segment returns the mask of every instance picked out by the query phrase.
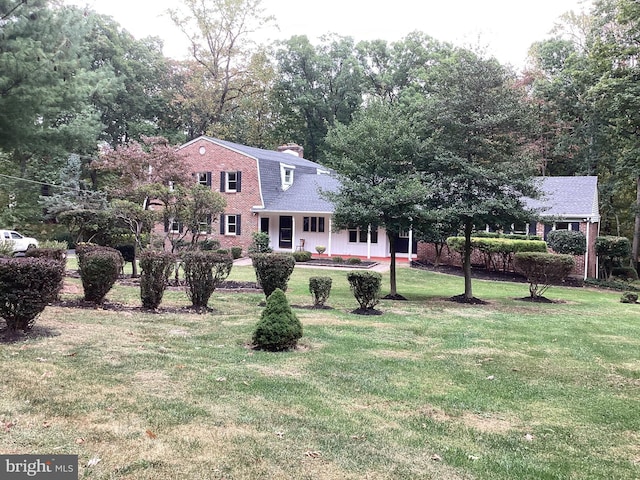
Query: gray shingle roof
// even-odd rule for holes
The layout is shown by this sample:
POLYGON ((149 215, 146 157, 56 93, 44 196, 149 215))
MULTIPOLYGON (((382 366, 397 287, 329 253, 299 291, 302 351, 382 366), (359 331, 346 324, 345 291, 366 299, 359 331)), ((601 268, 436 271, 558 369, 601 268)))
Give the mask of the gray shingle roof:
POLYGON ((540 177, 536 179, 543 194, 539 199, 525 199, 525 203, 528 208, 539 210, 542 216, 551 216, 565 218, 588 218, 599 222, 597 176, 560 176, 558 177, 540 177))
POLYGON ((332 204, 319 193, 323 191, 336 192, 339 186, 338 180, 333 177, 326 174, 315 175, 309 174, 296 177, 292 186, 288 189, 283 191, 266 206, 265 210, 272 211, 281 211, 307 213, 332 213, 334 209, 332 204))

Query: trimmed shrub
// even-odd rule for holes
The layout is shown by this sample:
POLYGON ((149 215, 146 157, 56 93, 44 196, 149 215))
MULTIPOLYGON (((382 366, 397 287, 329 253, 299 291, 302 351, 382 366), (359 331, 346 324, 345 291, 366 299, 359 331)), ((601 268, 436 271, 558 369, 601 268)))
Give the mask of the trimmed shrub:
POLYGON ((322 307, 325 303, 329 297, 332 285, 332 277, 321 276, 323 277, 311 277, 309 280, 309 292, 313 295, 314 307, 322 307))
POLYGON ((573 270, 575 263, 574 258, 570 255, 530 252, 523 252, 515 254, 514 265, 516 271, 524 275, 529 283, 530 298, 535 299, 541 297, 551 284, 563 281, 573 270))
POLYGON ((612 276, 615 278, 619 278, 628 281, 637 281, 639 277, 637 271, 632 267, 625 267, 622 266, 618 267, 613 267, 612 272, 612 276))
POLYGON ((596 238, 595 246, 599 261, 603 278, 609 280, 613 275, 613 269, 622 265, 627 260, 631 253, 631 244, 628 238, 624 237, 608 236, 600 236, 596 238))
POLYGON ((268 234, 264 232, 254 232, 252 235, 252 242, 248 249, 248 253, 251 255, 256 254, 269 253, 273 252, 269 245, 270 240, 268 234))
POLYGON ((312 256, 311 252, 305 251, 297 251, 292 254, 296 262, 306 262, 310 261, 312 256))
POLYGON ((232 259, 237 259, 242 258, 242 247, 236 246, 232 247, 231 248, 232 259))
POLYGON ((584 284, 589 286, 606 289, 621 291, 629 290, 630 291, 640 291, 640 288, 636 287, 636 286, 625 281, 615 280, 606 280, 600 279, 588 278, 584 280, 584 284))
POLYGON ((153 310, 157 309, 160 304, 169 281, 169 277, 175 267, 176 260, 176 256, 171 253, 163 251, 146 250, 141 253, 139 262, 142 270, 140 280, 140 293, 143 308, 153 310))
POLYGON ((381 285, 382 278, 380 274, 376 272, 349 272, 347 278, 351 289, 362 310, 369 310, 374 308, 378 304, 380 299, 381 285))
POLYGON ((228 249, 224 249, 220 248, 216 250, 217 255, 218 254, 225 255, 229 255, 229 253, 230 253, 228 249))
POLYGON ((360 258, 356 257, 352 257, 348 259, 347 260, 347 264, 352 265, 358 265, 362 264, 362 260, 360 258))
MULTIPOLYGON (((66 260, 67 258, 66 249, 54 248, 47 248, 40 247, 36 248, 28 249, 25 253, 25 257, 43 258, 48 259, 59 262, 63 270, 63 275, 60 281, 59 291, 61 291, 64 285, 64 273, 66 269, 66 260)), ((57 243, 62 243, 60 242, 54 242, 57 243)))
POLYGON ((117 250, 107 247, 97 247, 82 251, 78 259, 78 265, 84 291, 84 300, 100 304, 103 302, 106 295, 112 288, 119 276, 124 263, 122 256, 117 250))
POLYGON ((215 290, 228 276, 233 266, 233 262, 230 255, 204 251, 205 252, 194 251, 182 254, 182 259, 187 289, 187 295, 191 302, 194 308, 207 308, 210 297, 215 290))
POLYGON ((211 239, 207 239, 202 241, 197 244, 198 248, 203 251, 215 251, 219 249, 220 249, 220 242, 217 240, 211 239))
POLYGON ((334 256, 336 257, 332 257, 332 259, 333 263, 338 264, 343 264, 344 262, 344 261, 343 257, 339 256, 334 256))
POLYGON ((319 245, 315 247, 315 251, 316 250, 318 254, 322 254, 326 251, 326 247, 321 245, 319 245))
POLYGON ((295 267, 295 258, 290 254, 268 253, 252 255, 253 265, 259 285, 261 285, 266 297, 269 297, 276 289, 280 289, 286 293, 289 279, 295 267))
MULTIPOLYGON (((536 252, 547 253, 547 246, 546 242, 538 240, 528 240, 512 239, 503 237, 497 238, 471 237, 471 248, 481 253, 484 259, 485 269, 499 271, 497 270, 507 271, 513 266, 513 256, 519 252, 536 252)), ((465 241, 464 237, 449 237, 446 242, 451 249, 459 253, 464 252, 464 245, 465 241)))
POLYGON ((257 325, 252 338, 255 348, 273 351, 280 351, 295 348, 297 341, 303 336, 303 329, 300 321, 292 310, 283 291, 278 288, 267 298, 266 306, 257 325))
POLYGON ((622 295, 620 301, 622 303, 628 303, 633 304, 637 303, 638 298, 638 294, 633 292, 625 291, 622 295))
POLYGON ((61 262, 42 257, 29 257, 27 258, 16 258, 0 259, 0 317, 5 319, 9 331, 14 332, 18 330, 28 331, 32 328, 38 315, 43 311, 48 304, 56 299, 60 291, 64 275, 64 266, 61 262))
POLYGON ((585 254, 586 250, 586 237, 581 231, 558 230, 550 231, 547 237, 547 243, 555 252, 560 254, 581 255, 585 254))

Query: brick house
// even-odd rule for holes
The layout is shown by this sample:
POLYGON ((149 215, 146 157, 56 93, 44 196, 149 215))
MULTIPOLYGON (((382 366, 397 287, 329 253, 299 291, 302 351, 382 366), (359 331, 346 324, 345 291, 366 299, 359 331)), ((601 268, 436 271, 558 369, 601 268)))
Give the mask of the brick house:
MULTIPOLYGON (((539 212, 539 219, 527 225, 513 226, 512 231, 516 233, 538 235, 546 241, 550 230, 567 230, 580 231, 585 235, 587 244, 587 252, 583 255, 575 257, 576 263, 574 274, 586 277, 597 278, 598 272, 597 259, 595 249, 595 241, 600 229, 600 218, 598 202, 598 181, 597 176, 562 176, 558 177, 541 177, 537 179, 543 194, 540 199, 525 199, 525 207, 539 212)), ((435 258, 435 250, 433 245, 420 243, 418 247, 418 260, 432 262, 435 258)), ((460 262, 459 256, 454 252, 448 252, 446 248, 441 258, 442 263, 456 264, 460 262)))
MULTIPOLYGON (((303 148, 295 144, 284 145, 275 151, 256 148, 208 137, 199 137, 179 148, 195 181, 220 192, 227 204, 223 214, 212 222, 210 233, 202 237, 219 240, 222 248, 242 247, 245 254, 251 242, 253 232, 262 231, 269 234, 271 247, 276 251, 289 252, 302 249, 314 252, 317 245, 325 246, 327 255, 374 257, 388 256, 388 242, 384 231, 375 229, 362 230, 358 229, 332 232, 332 204, 320 195, 320 191, 335 191, 338 186, 337 182, 322 165, 303 158, 303 148)), ((177 221, 175 225, 165 225, 165 230, 181 228, 177 221)), ((155 229, 159 235, 162 231, 162 224, 155 229)))

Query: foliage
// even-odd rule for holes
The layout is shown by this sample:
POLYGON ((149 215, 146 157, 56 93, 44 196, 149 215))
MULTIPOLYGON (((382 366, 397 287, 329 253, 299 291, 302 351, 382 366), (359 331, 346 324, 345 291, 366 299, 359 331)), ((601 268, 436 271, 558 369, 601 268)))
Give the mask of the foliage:
POLYGON ((2 241, 4 242, 0 242, 0 258, 7 257, 13 257, 14 254, 13 249, 13 242, 11 241, 2 241))
POLYGON ((352 257, 347 260, 347 264, 352 265, 358 265, 362 264, 362 260, 360 258, 356 257, 352 257))
POLYGON ((559 254, 582 255, 586 252, 586 239, 585 234, 579 231, 561 230, 553 230, 547 235, 547 240, 549 247, 559 254))
POLYGON ((340 264, 344 263, 344 258, 340 256, 336 256, 332 257, 332 262, 336 264, 340 264))
POLYGON ((6 321, 8 330, 13 332, 19 330, 28 331, 33 327, 36 318, 45 308, 48 304, 56 299, 61 289, 64 276, 64 263, 46 258, 32 258, 0 259, 0 316, 6 321))
POLYGON ((124 262, 135 262, 136 258, 135 249, 136 249, 135 245, 127 244, 122 245, 118 245, 113 247, 120 252, 123 258, 124 262))
POLYGON ((587 278, 584 282, 586 286, 587 285, 599 288, 621 291, 627 290, 634 291, 640 291, 640 287, 636 287, 636 286, 626 281, 613 279, 614 280, 607 280, 591 278, 587 278))
POLYGON ((321 245, 317 245, 315 248, 316 252, 321 255, 322 254, 326 251, 326 247, 321 245))
POLYGON ((219 249, 220 247, 220 243, 218 240, 214 239, 206 239, 201 241, 197 244, 197 245, 200 250, 205 251, 215 251, 219 249))
POLYGON ((410 119, 398 104, 372 100, 364 110, 357 113, 348 125, 338 124, 331 129, 327 137, 327 142, 331 149, 328 158, 328 164, 336 170, 340 184, 336 192, 325 193, 334 205, 333 225, 339 228, 359 227, 364 229, 375 226, 385 229, 389 240, 391 258, 390 295, 397 295, 396 276, 396 239, 400 232, 409 230, 414 222, 419 223, 425 216, 425 202, 429 195, 429 191, 416 167, 420 149, 418 139, 410 119))
POLYGON ((273 252, 269 245, 270 240, 269 235, 265 232, 259 232, 254 232, 252 235, 252 242, 248 249, 249 255, 267 253, 273 252))
POLYGON ((175 267, 176 261, 175 255, 164 251, 145 250, 141 253, 140 258, 141 275, 140 282, 140 294, 143 308, 153 310, 157 309, 162 301, 163 296, 169 281, 169 277, 175 267))
MULTIPOLYGON (((513 265, 513 257, 518 252, 547 252, 547 246, 546 242, 539 240, 530 240, 512 239, 505 237, 477 237, 473 236, 470 241, 471 249, 479 252, 483 256, 486 270, 496 270, 509 271, 513 265)), ((446 242, 450 248, 459 253, 463 253, 465 248, 466 242, 465 237, 449 237, 446 242)))
POLYGON ((365 310, 371 310, 379 303, 381 291, 381 284, 382 278, 380 274, 376 272, 349 272, 347 275, 347 279, 350 285, 351 290, 360 306, 360 309, 365 310))
POLYGON ((615 278, 619 278, 628 281, 638 281, 638 274, 634 267, 626 266, 620 266, 612 268, 612 276, 615 278))
POLYGON ((111 289, 120 275, 124 263, 120 252, 110 247, 104 247, 92 246, 84 249, 79 255, 77 248, 78 265, 84 291, 84 297, 85 301, 92 302, 99 304, 103 302, 106 295, 111 289))
POLYGON ((506 225, 528 221, 532 213, 527 211, 523 202, 524 197, 534 198, 538 195, 533 180, 534 164, 527 148, 532 123, 524 89, 517 86, 511 73, 493 59, 485 59, 470 51, 458 49, 428 71, 422 98, 411 105, 416 120, 423 129, 420 135, 425 141, 420 169, 425 173, 430 189, 428 211, 447 224, 457 224, 464 234, 463 266, 465 281, 464 299, 472 300, 471 265, 471 236, 475 225, 506 225))
POLYGON ((622 303, 628 303, 633 304, 637 303, 638 297, 638 293, 626 291, 622 295, 620 299, 621 304, 622 303))
POLYGON ((277 288, 268 296, 266 306, 257 325, 253 334, 253 344, 255 348, 272 351, 279 351, 288 350, 296 347, 297 341, 303 336, 303 329, 300 321, 292 310, 287 300, 284 292, 281 289, 277 288))
POLYGON ((233 262, 231 256, 207 251, 190 251, 182 254, 182 259, 187 290, 187 295, 191 302, 193 307, 199 309, 206 309, 210 298, 215 290, 228 276, 233 266, 233 262))
POLYGON ((306 262, 310 260, 312 256, 311 252, 305 251, 296 251, 292 254, 296 262, 306 262))
POLYGON ((325 276, 317 276, 309 278, 309 292, 313 295, 314 307, 323 307, 325 303, 329 297, 332 285, 332 278, 325 276))
POLYGON ((571 272, 575 265, 574 258, 570 255, 555 254, 534 252, 520 252, 515 254, 514 261, 514 266, 517 272, 521 273, 526 277, 529 284, 530 298, 535 299, 540 298, 549 287, 555 283, 562 282, 571 272))
POLYGON ((600 236, 596 238, 595 247, 600 264, 601 276, 606 279, 610 279, 613 274, 613 269, 620 266, 629 256, 631 252, 631 245, 628 238, 624 237, 606 236, 600 236))
POLYGON ((44 249, 52 249, 61 250, 65 252, 69 249, 69 245, 67 241, 59 240, 44 240, 39 242, 39 248, 44 249))
POLYGON ((237 259, 242 258, 242 247, 236 246, 232 247, 231 248, 231 254, 233 259, 237 259))
POLYGON ((290 254, 270 253, 252 254, 252 262, 258 282, 262 287, 266 297, 268 297, 277 289, 286 292, 289 279, 295 267, 295 258, 290 254))

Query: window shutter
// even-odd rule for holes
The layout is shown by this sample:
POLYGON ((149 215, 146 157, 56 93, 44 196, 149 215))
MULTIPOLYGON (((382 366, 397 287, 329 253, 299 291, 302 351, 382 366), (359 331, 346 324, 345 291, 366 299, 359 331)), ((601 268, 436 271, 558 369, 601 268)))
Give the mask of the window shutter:
POLYGON ((183 233, 183 223, 180 221, 178 221, 178 231, 179 233, 183 233))
POLYGON ((210 187, 211 187, 212 183, 212 172, 206 172, 206 178, 207 186, 210 187))
POLYGON ((236 172, 237 185, 236 190, 237 192, 241 192, 241 172, 239 171, 236 172))
POLYGON ((225 192, 226 190, 226 176, 225 172, 220 172, 220 192, 225 192))
POLYGON ((170 219, 166 218, 164 220, 164 231, 165 233, 169 231, 169 220, 170 219))
POLYGON ((532 236, 538 235, 537 234, 537 222, 531 222, 529 225, 529 230, 528 234, 532 236))
POLYGON ((211 214, 207 214, 207 218, 206 223, 207 221, 207 226, 206 230, 207 234, 211 234, 212 232, 212 216, 211 214))
POLYGON ((221 214, 220 219, 220 234, 223 235, 225 234, 225 215, 223 214, 221 214))
POLYGON ((545 224, 544 227, 544 236, 543 238, 546 242, 549 231, 552 231, 552 225, 549 225, 545 224))
POLYGON ((572 223, 571 224, 571 230, 574 231, 580 231, 580 223, 578 222, 574 222, 572 223))
POLYGON ((236 215, 236 235, 241 235, 241 215, 237 214, 239 215, 236 215))

